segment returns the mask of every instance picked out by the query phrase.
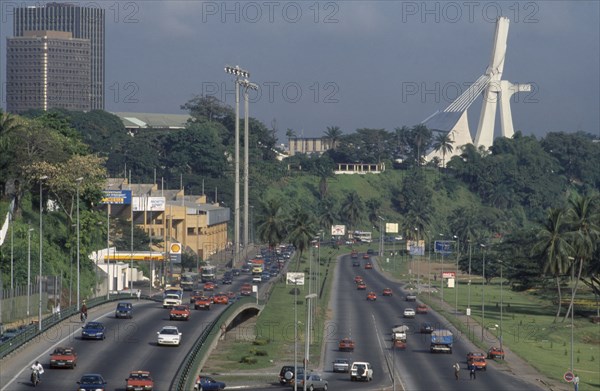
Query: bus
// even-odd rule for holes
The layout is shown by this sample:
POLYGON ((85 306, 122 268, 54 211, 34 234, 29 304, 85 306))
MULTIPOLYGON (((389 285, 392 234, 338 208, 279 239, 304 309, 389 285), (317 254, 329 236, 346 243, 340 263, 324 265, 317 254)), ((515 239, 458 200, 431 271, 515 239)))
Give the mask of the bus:
POLYGON ((353 239, 357 241, 367 243, 371 243, 372 241, 372 233, 369 231, 354 231, 353 234, 353 239))
POLYGON ((210 282, 215 282, 216 280, 216 266, 208 265, 206 265, 201 267, 201 280, 203 283, 210 282))

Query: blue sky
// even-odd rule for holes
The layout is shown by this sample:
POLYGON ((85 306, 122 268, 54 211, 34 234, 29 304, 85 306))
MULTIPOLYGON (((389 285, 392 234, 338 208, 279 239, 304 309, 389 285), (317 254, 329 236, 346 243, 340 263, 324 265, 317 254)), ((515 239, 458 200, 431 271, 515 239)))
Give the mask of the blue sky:
MULTIPOLYGON (((110 111, 181 113, 179 106, 197 94, 213 95, 234 105, 233 79, 222 70, 225 65, 239 65, 251 72, 251 81, 259 85, 261 93, 251 93, 250 113, 271 128, 275 119, 280 141, 284 141, 286 128, 306 137, 320 137, 328 126, 339 126, 345 134, 363 127, 393 129, 404 125, 411 126, 420 122, 437 110, 442 110, 485 71, 489 61, 497 15, 511 19, 503 78, 512 82, 532 83, 533 92, 515 95, 512 106, 514 129, 541 137, 549 131, 585 131, 600 136, 600 3, 595 1, 454 2, 390 1, 267 1, 245 2, 227 1, 89 1, 74 3, 101 7, 106 10, 106 109, 110 111)), ((5 80, 5 38, 13 34, 10 7, 36 3, 2 1, 0 75, 5 80)), ((480 108, 480 98, 469 110, 471 130, 474 134, 480 108)))

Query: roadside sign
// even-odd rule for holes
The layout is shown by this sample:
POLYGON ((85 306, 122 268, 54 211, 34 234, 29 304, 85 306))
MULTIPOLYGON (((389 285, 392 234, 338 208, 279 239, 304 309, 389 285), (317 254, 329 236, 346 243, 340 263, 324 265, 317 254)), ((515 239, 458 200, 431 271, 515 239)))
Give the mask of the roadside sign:
POLYGON ((446 279, 447 278, 455 278, 455 272, 443 272, 442 274, 442 278, 446 279))
POLYGON ((572 372, 568 371, 566 371, 563 377, 566 382, 572 382, 574 378, 574 374, 572 372))

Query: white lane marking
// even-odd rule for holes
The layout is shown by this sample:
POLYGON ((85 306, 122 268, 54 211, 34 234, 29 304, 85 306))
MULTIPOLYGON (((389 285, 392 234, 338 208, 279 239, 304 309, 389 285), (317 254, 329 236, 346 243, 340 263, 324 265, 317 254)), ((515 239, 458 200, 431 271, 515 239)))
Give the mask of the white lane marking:
MULTIPOLYGON (((379 332, 375 318, 374 314, 371 314, 374 328, 375 328, 375 334, 380 347, 380 349, 388 367, 388 371, 391 368, 390 376, 392 377, 392 383, 395 384, 395 379, 397 378, 399 382, 401 389, 405 391, 406 389, 400 377, 401 376, 396 376, 396 369, 395 365, 390 365, 388 358, 385 352, 385 349, 382 343, 383 334, 379 332)), ((394 355, 394 350, 392 349, 391 354, 394 355)))

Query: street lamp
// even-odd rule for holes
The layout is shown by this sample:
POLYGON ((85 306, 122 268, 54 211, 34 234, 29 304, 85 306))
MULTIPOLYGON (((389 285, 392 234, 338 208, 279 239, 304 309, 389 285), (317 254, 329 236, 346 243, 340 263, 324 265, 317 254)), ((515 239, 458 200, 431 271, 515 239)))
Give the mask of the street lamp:
POLYGON ((80 309, 80 227, 79 204, 79 190, 82 180, 83 182, 83 177, 80 177, 75 180, 76 182, 76 194, 77 200, 76 204, 77 214, 77 255, 76 259, 77 261, 77 291, 76 300, 77 306, 76 308, 80 309))
POLYGON ((40 224, 39 257, 39 274, 38 278, 39 282, 39 292, 38 315, 38 331, 42 332, 42 270, 43 248, 43 199, 42 186, 44 180, 48 179, 48 176, 45 175, 39 178, 39 194, 40 198, 39 202, 40 224))
POLYGON ((460 247, 460 243, 458 240, 458 236, 454 235, 453 234, 453 238, 455 239, 457 253, 456 256, 456 264, 455 275, 454 279, 455 279, 454 285, 455 293, 455 315, 458 315, 458 275, 459 267, 460 247))
POLYGON ((240 235, 240 218, 239 214, 240 204, 240 190, 239 185, 240 179, 239 160, 239 144, 240 140, 239 131, 239 92, 240 78, 250 78, 250 73, 236 65, 235 67, 227 66, 224 69, 226 73, 232 74, 236 76, 235 85, 236 95, 235 99, 236 103, 235 120, 235 177, 234 200, 234 264, 238 263, 238 258, 240 235))
POLYGON ((240 86, 244 87, 244 102, 245 106, 244 108, 245 112, 244 125, 244 242, 243 240, 245 254, 247 259, 247 248, 249 241, 249 186, 249 103, 248 90, 258 90, 258 86, 246 79, 239 81, 240 86))
POLYGON ((307 382, 306 381, 307 372, 309 359, 310 333, 310 328, 312 319, 311 314, 311 300, 317 297, 317 293, 312 293, 305 296, 307 304, 307 319, 305 341, 305 351, 304 370, 304 374, 303 391, 306 391, 307 382))
POLYGON ((298 278, 294 278, 294 336, 294 391, 297 391, 297 376, 298 371, 297 360, 297 349, 298 335, 297 304, 297 292, 298 278))
POLYGON ((482 342, 484 340, 485 318, 485 247, 487 247, 483 244, 480 244, 483 250, 482 249, 483 255, 483 262, 482 279, 483 277, 482 284, 482 317, 481 334, 481 338, 482 342))
MULTIPOLYGON (((441 280, 440 278, 441 284, 441 298, 442 304, 444 301, 444 256, 446 251, 445 242, 442 241, 441 252, 441 280)), ((444 235, 445 234, 440 233, 439 235, 443 240, 444 235)))
POLYGON ((27 317, 31 316, 30 315, 30 307, 31 285, 31 233, 34 229, 29 227, 28 230, 28 264, 27 285, 27 317))
POLYGON ((469 332, 469 320, 471 313, 470 303, 471 301, 471 266, 472 244, 470 238, 468 241, 469 243, 469 254, 468 275, 468 292, 467 313, 467 332, 469 332))
POLYGON ((384 252, 384 238, 383 225, 385 220, 383 217, 379 216, 377 216, 380 221, 380 227, 379 232, 380 230, 379 250, 379 255, 383 260, 384 252))

